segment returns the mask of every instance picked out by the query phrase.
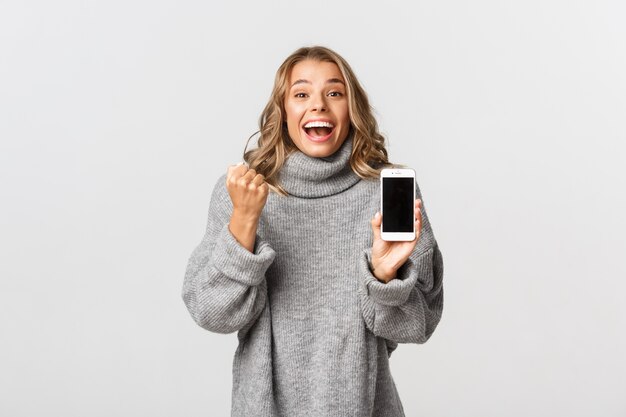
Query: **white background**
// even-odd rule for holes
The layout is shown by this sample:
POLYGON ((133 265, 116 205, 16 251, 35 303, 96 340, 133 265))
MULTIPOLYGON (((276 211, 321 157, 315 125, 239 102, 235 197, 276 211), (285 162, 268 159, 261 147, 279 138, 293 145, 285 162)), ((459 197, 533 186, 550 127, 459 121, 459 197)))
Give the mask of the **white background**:
POLYGON ((407 416, 624 416, 626 379, 625 226, 626 5, 622 1, 530 0, 516 2, 497 0, 383 3, 358 1, 284 2, 64 1, 4 1, 0 1, 0 172, 1 176, 0 409, 1 416, 229 416, 235 336, 210 333, 195 325, 180 297, 187 259, 204 234, 210 193, 219 175, 241 159, 247 138, 254 133, 280 63, 299 46, 319 44, 331 47, 347 59, 367 91, 388 144, 391 161, 415 168, 428 214, 445 260, 443 321, 425 345, 401 345, 391 357, 392 370, 407 416))

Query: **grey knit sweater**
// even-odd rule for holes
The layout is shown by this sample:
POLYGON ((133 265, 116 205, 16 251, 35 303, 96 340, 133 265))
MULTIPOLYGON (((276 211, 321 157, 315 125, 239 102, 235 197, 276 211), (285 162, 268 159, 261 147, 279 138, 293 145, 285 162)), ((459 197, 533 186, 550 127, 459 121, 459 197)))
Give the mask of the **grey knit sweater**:
MULTIPOLYGON (((182 298, 192 317, 201 328, 218 333, 237 332, 239 344, 234 356, 231 416, 242 417, 392 417, 405 416, 390 370, 389 357, 399 343, 425 343, 440 320, 443 304, 443 260, 422 203, 423 226, 417 245, 407 262, 398 270, 397 277, 384 285, 372 275, 369 264, 373 239, 370 221, 380 206, 379 181, 363 180, 350 169, 351 135, 335 154, 325 158, 312 158, 301 152, 290 155, 281 171, 279 179, 291 196, 270 193, 260 219, 253 254, 239 244, 227 228, 233 206, 225 185, 226 173, 218 179, 212 192, 205 235, 190 257, 184 279, 182 298)), ((421 198, 418 186, 415 194, 421 198)))

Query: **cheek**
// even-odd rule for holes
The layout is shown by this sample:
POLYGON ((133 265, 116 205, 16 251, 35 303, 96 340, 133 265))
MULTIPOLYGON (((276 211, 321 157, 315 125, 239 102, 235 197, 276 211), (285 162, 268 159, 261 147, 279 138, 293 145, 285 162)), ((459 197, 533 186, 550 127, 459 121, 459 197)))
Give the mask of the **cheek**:
POLYGON ((293 133, 299 128, 300 122, 300 117, 296 109, 292 106, 287 105, 285 108, 285 116, 288 130, 293 133))
POLYGON ((292 103, 287 103, 285 104, 285 108, 286 118, 289 120, 295 120, 299 118, 301 112, 296 104, 292 103))
POLYGON ((347 117, 349 113, 349 108, 347 100, 343 100, 341 101, 336 103, 335 110, 337 114, 342 116, 343 117, 347 117))
POLYGON ((341 107, 340 112, 342 120, 345 123, 350 123, 349 110, 347 103, 346 105, 341 107))

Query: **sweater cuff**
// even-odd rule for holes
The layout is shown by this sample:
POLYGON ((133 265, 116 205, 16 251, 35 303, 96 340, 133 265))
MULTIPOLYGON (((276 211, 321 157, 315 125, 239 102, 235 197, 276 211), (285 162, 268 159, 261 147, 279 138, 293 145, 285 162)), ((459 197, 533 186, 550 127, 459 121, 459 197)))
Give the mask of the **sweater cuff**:
POLYGON ((235 238, 228 228, 228 222, 222 228, 219 234, 214 247, 213 263, 214 267, 230 278, 247 286, 255 286, 260 284, 264 278, 266 270, 274 260, 276 253, 269 243, 256 235, 254 249, 253 253, 241 245, 235 238))
POLYGON ((386 283, 380 282, 372 273, 370 268, 371 262, 371 248, 368 248, 363 251, 359 264, 360 271, 363 278, 361 282, 365 293, 369 296, 376 302, 381 305, 396 306, 404 304, 408 299, 412 289, 416 286, 417 274, 410 272, 415 270, 414 261, 410 258, 397 270, 395 278, 386 283))

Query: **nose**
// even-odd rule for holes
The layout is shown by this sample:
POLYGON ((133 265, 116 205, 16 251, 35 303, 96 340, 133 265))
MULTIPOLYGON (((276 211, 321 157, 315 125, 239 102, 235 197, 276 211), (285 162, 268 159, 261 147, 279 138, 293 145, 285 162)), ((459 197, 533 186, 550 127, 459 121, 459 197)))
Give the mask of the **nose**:
POLYGON ((314 111, 325 111, 327 110, 325 102, 324 97, 323 95, 318 95, 312 102, 311 110, 314 111))

